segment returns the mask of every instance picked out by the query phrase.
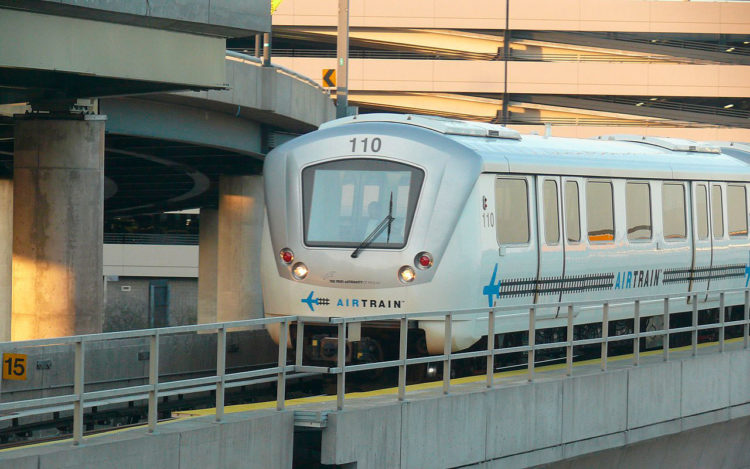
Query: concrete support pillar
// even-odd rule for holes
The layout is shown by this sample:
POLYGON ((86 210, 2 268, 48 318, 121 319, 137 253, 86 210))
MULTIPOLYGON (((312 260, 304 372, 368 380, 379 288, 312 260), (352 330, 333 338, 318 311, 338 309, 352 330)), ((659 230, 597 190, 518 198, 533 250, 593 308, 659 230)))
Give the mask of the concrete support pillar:
POLYGON ((221 322, 244 319, 259 318, 263 316, 262 296, 260 282, 260 249, 264 217, 264 197, 262 176, 246 176, 221 176, 219 189, 217 280, 217 320, 221 322))
POLYGON ((12 272, 13 195, 13 181, 9 179, 0 179, 0 341, 9 341, 11 338, 11 310, 12 272))
POLYGON ((101 332, 103 316, 103 269, 102 265, 103 221, 104 116, 87 116, 77 119, 24 119, 17 121, 15 131, 14 170, 12 322, 12 340, 19 340, 101 332))
POLYGON ((199 253, 198 296, 198 324, 212 323, 217 321, 217 280, 218 230, 218 209, 202 208, 200 212, 199 253))

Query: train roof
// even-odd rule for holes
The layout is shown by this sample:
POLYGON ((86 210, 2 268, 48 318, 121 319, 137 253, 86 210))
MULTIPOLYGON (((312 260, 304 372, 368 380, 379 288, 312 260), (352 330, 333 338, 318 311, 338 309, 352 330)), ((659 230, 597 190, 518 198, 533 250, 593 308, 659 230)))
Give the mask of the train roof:
POLYGON ((494 124, 456 120, 429 116, 386 114, 366 114, 339 119, 325 124, 320 129, 360 123, 379 123, 402 126, 405 135, 412 132, 419 133, 418 128, 434 131, 472 150, 481 160, 483 172, 530 174, 552 174, 606 177, 701 180, 750 181, 750 145, 740 143, 720 142, 703 143, 682 139, 626 135, 611 135, 588 139, 562 138, 533 135, 522 135, 516 131, 494 124))

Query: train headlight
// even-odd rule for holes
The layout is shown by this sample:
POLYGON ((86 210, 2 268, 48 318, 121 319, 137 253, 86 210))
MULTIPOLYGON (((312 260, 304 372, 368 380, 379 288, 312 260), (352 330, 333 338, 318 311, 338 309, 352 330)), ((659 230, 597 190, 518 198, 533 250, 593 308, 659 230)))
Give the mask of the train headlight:
POLYGON ((399 269, 398 273, 399 279, 401 282, 406 284, 410 283, 415 279, 416 275, 414 269, 409 266, 404 266, 399 269))
POLYGON ((279 252, 279 256, 282 262, 288 265, 289 264, 294 260, 294 255, 292 250, 288 248, 284 248, 279 252))
POLYGON ((292 269, 292 273, 293 277, 297 280, 303 280, 309 273, 308 269, 304 263, 299 262, 294 265, 292 269))
POLYGON ((424 270, 429 269, 433 264, 433 259, 432 255, 428 252, 421 252, 415 256, 414 263, 417 268, 424 270))

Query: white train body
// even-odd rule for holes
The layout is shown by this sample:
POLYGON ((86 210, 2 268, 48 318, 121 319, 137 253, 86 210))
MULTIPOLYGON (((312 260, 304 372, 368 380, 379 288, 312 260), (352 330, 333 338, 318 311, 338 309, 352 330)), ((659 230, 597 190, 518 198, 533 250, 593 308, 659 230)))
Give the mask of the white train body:
MULTIPOLYGON (((616 298, 746 287, 749 273, 748 204, 749 159, 668 139, 569 139, 523 136, 498 126, 416 116, 372 114, 337 120, 274 150, 267 157, 264 170, 267 217, 261 262, 265 315, 356 316, 411 312, 450 311, 508 305, 612 298, 610 319, 632 316, 632 305, 617 305, 616 298), (353 251, 382 220, 386 225, 372 243, 352 258, 353 251), (291 269, 301 261, 309 271, 304 279, 296 280, 291 269), (398 271, 408 265, 416 274, 412 282, 404 283, 398 271), (294 260, 287 264, 280 254, 285 248, 293 252, 294 260), (426 252, 432 264, 423 269, 418 260, 426 252)), ((487 333, 487 313, 457 318, 453 326, 453 349, 467 348, 487 333)), ((440 316, 419 322, 430 353, 442 353, 444 326, 440 316)), ((556 308, 539 308, 540 326, 566 323, 556 308)), ((496 332, 527 330, 527 319, 498 319, 496 332)), ((601 308, 576 310, 577 322, 599 321, 601 308)), ((662 302, 643 303, 642 316, 661 314, 662 302)), ((711 307, 717 298, 702 295, 703 308, 711 307)), ((740 303, 742 298, 727 298, 727 304, 740 303)))

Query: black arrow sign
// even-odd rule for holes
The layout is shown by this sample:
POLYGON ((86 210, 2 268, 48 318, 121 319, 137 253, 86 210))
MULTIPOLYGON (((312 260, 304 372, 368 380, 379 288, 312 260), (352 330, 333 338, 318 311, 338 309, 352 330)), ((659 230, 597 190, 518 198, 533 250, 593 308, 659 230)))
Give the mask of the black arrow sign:
POLYGON ((323 75, 322 79, 324 87, 336 87, 336 69, 323 69, 323 75))

